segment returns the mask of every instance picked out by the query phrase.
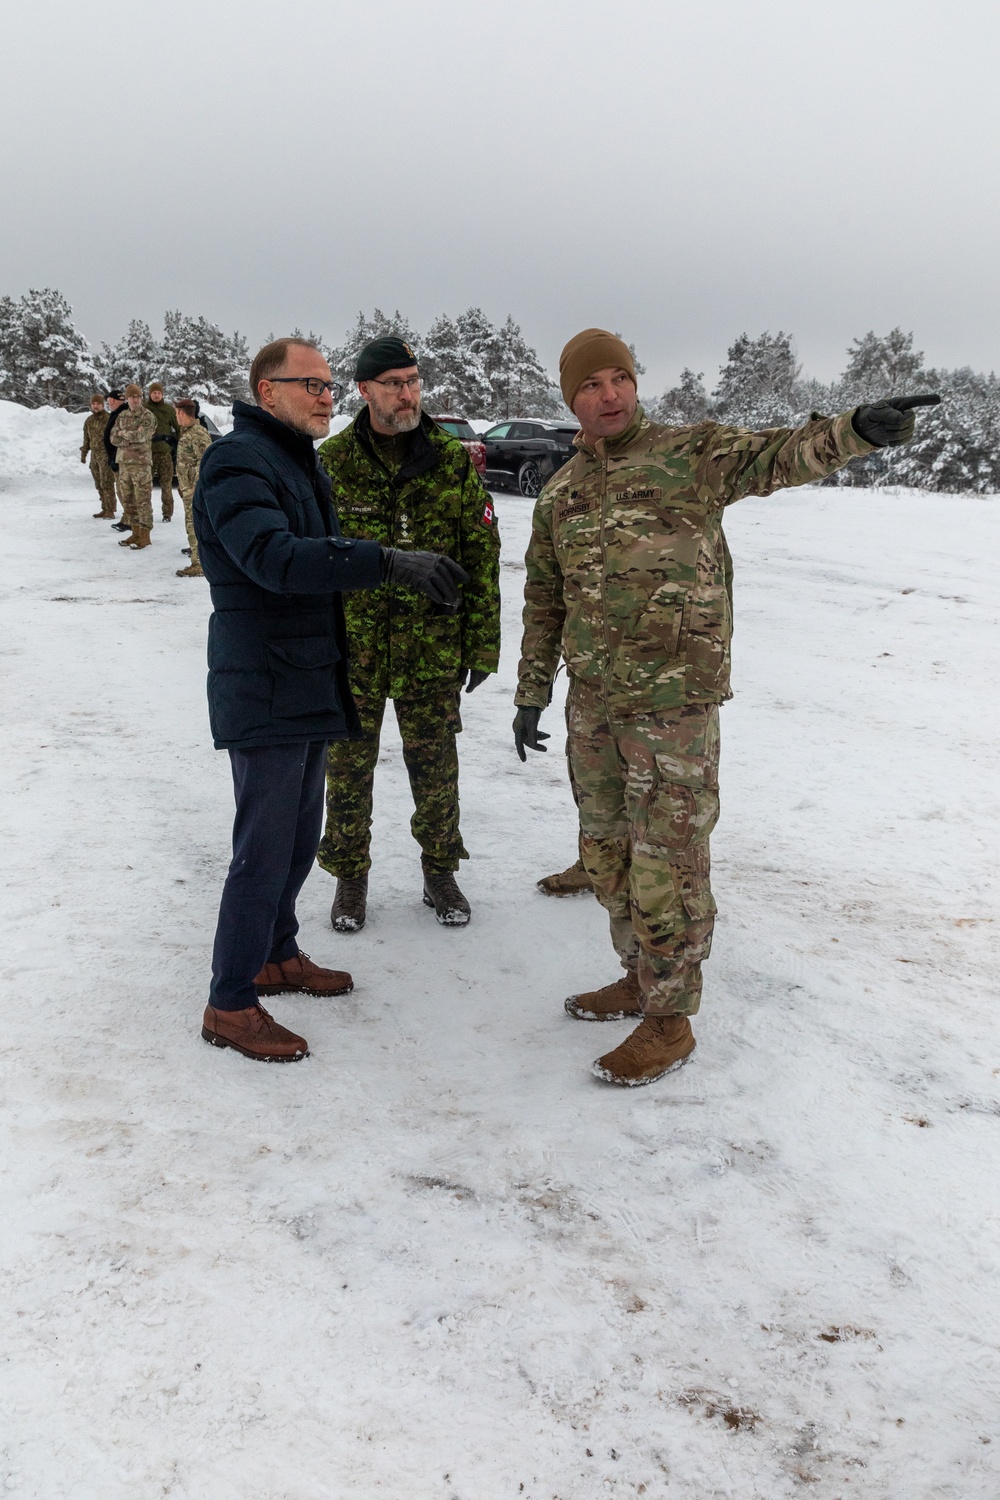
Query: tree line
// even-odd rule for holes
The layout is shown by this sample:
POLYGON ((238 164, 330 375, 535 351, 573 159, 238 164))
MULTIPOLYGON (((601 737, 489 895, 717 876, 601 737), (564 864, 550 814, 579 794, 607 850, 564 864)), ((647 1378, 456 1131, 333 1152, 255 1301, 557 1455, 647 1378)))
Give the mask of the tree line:
MULTIPOLYGON (((789 333, 742 335, 733 342, 711 392, 701 374, 685 368, 677 385, 643 404, 654 419, 680 425, 709 419, 752 428, 800 425, 815 411, 831 413, 904 390, 939 390, 944 404, 921 414, 917 438, 903 448, 882 450, 846 468, 824 483, 863 486, 901 485, 946 492, 1000 492, 1000 382, 993 373, 927 368, 911 334, 897 327, 883 336, 870 331, 850 344, 844 372, 828 385, 804 376, 789 333)), ((172 395, 186 394, 217 405, 248 398, 247 377, 252 350, 243 334, 228 334, 208 319, 168 310, 159 339, 142 320, 132 320, 120 342, 93 350, 73 322, 71 305, 59 291, 47 289, 0 299, 0 397, 31 407, 49 405, 84 411, 94 390, 159 379, 172 395)), ((499 326, 473 306, 457 316, 440 315, 422 335, 402 313, 361 313, 338 345, 310 332, 343 389, 336 410, 350 415, 362 405, 352 379, 358 350, 372 338, 394 333, 411 344, 424 375, 423 403, 427 411, 497 421, 516 416, 557 417, 567 415, 557 386, 511 315, 499 326)))

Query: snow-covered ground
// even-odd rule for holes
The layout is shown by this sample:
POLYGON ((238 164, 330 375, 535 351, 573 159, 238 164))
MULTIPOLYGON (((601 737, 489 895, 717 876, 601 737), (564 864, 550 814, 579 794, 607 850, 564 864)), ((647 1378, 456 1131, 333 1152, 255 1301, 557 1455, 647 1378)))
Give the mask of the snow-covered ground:
POLYGON ((398 740, 387 733, 379 774, 371 919, 362 935, 338 939, 327 925, 333 882, 317 870, 301 898, 302 944, 318 960, 351 967, 357 987, 348 1000, 275 999, 274 1013, 310 1038, 312 1057, 295 1067, 264 1067, 205 1046, 198 1033, 233 806, 226 758, 210 748, 204 699, 205 584, 177 578, 183 526, 156 526, 147 552, 119 550, 75 454, 81 422, 22 423, 33 476, 2 482, 4 990, 0 1489, 46 1500, 508 1500, 591 1500, 600 1495, 739 1500, 995 1500, 1000 1491, 1000 1191, 1000 1053, 997 1018, 997 501, 819 489, 736 506, 728 528, 737 565, 736 700, 724 710, 723 819, 714 844, 720 920, 692 1066, 641 1092, 598 1085, 587 1065, 628 1029, 569 1021, 562 997, 617 973, 602 914, 593 899, 546 900, 533 881, 574 858, 575 834, 555 706, 551 753, 520 766, 509 731, 529 501, 499 495, 507 629, 502 671, 465 702, 462 765, 470 928, 442 930, 424 907, 398 740))

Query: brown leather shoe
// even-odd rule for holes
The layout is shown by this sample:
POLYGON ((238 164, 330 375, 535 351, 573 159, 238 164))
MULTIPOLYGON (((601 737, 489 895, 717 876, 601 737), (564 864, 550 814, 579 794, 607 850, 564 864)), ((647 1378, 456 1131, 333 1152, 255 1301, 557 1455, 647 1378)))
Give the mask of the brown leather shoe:
POLYGON ((267 963, 254 981, 259 995, 269 995, 294 992, 320 996, 334 996, 349 993, 353 988, 353 979, 349 973, 322 968, 314 963, 306 954, 301 952, 282 963, 267 963))
POLYGON ((538 888, 546 894, 553 896, 562 896, 583 893, 593 893, 593 886, 590 878, 580 859, 575 864, 563 871, 544 878, 536 882, 538 888))
POLYGON ((309 1048, 305 1039, 282 1027, 259 1005, 236 1011, 218 1010, 209 1005, 205 1010, 201 1037, 214 1046, 231 1048, 252 1059, 270 1062, 286 1062, 299 1060, 309 1055, 309 1048))
POLYGON ((640 989, 637 974, 627 971, 620 979, 592 992, 587 992, 568 997, 565 1002, 566 1012, 575 1018, 588 1021, 613 1021, 641 1015, 640 1000, 640 989))
POLYGON ((679 1015, 646 1016, 641 1023, 617 1048, 595 1061, 591 1070, 595 1076, 606 1082, 627 1087, 641 1086, 657 1080, 680 1066, 689 1059, 696 1045, 688 1017, 679 1015))

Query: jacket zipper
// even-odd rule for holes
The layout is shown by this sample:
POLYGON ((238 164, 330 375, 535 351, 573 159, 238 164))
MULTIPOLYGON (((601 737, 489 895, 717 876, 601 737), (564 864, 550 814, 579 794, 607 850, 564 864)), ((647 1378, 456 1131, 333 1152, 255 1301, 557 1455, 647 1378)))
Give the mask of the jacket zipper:
POLYGON ((600 537, 601 559, 601 601, 602 623, 606 654, 606 668, 604 678, 604 689, 605 707, 610 718, 610 708, 608 704, 608 697, 612 667, 612 655, 607 606, 607 555, 606 528, 608 463, 606 445, 602 458, 601 485, 601 516, 600 537))

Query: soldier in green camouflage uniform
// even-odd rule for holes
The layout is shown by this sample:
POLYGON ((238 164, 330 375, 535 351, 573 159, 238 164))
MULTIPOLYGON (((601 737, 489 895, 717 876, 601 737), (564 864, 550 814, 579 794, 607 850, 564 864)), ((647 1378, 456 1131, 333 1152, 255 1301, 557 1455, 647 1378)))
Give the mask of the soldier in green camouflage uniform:
POLYGON ((174 406, 164 399, 164 387, 158 382, 152 382, 149 387, 147 407, 156 420, 156 429, 152 444, 152 469, 154 482, 159 484, 161 495, 161 514, 164 522, 171 522, 174 509, 173 487, 174 471, 174 448, 178 440, 179 427, 174 406))
POLYGON ((137 550, 149 545, 153 523, 152 504, 152 441, 156 428, 155 416, 143 406, 141 389, 134 384, 127 387, 125 392, 129 410, 118 416, 111 431, 111 439, 117 450, 118 466, 118 482, 124 510, 132 528, 130 536, 122 539, 119 544, 137 550))
POLYGON ((182 399, 176 404, 176 416, 180 431, 176 459, 178 485, 183 502, 190 553, 190 565, 177 571, 177 576, 204 576, 199 562, 197 541, 192 518, 192 503, 202 456, 211 444, 211 436, 197 419, 197 410, 193 401, 182 399))
MULTIPOLYGON (((470 574, 457 614, 444 614, 416 591, 392 586, 344 596, 350 654, 350 680, 365 738, 331 743, 329 751, 327 821, 317 860, 340 881, 365 881, 371 864, 369 852, 374 771, 379 751, 379 735, 387 698, 394 702, 415 808, 410 830, 422 849, 426 901, 435 898, 434 877, 450 876, 467 856, 459 829, 457 733, 462 729, 458 694, 467 675, 470 690, 497 669, 500 643, 499 536, 493 505, 461 443, 420 412, 419 387, 402 383, 418 379, 413 354, 398 340, 386 338, 363 350, 356 371, 367 404, 349 427, 323 443, 318 454, 332 481, 334 505, 345 537, 373 539, 391 548, 432 551, 453 558, 470 574), (383 426, 393 426, 393 400, 401 428, 387 434, 372 427, 372 408, 385 407, 383 426), (386 393, 384 381, 394 382, 405 394, 386 393)), ((444 883, 454 898, 451 916, 433 899, 439 920, 456 925, 468 920, 468 907, 453 881, 444 883)), ((334 905, 333 921, 338 930, 353 930, 364 922, 363 892, 357 920, 342 925, 334 905)))
POLYGON ((108 419, 104 396, 96 392, 91 399, 91 415, 85 420, 83 442, 81 449, 81 462, 86 462, 89 454, 91 475, 100 498, 101 508, 93 518, 114 519, 117 502, 115 487, 115 477, 108 462, 103 439, 108 419))
MULTIPOLYGON (((709 422, 675 429, 650 421, 636 402, 633 357, 617 336, 589 329, 565 347, 560 367, 563 395, 585 429, 576 440, 578 454, 543 488, 536 505, 528 554, 515 738, 522 758, 524 744, 539 750, 537 724, 562 653, 569 674, 568 757, 580 819, 582 859, 609 921, 625 979, 566 1001, 570 1014, 591 1021, 642 1015, 647 1018, 624 1044, 594 1064, 598 1076, 615 1083, 647 1083, 685 1060, 695 1045, 688 1018, 699 1010, 702 963, 709 954, 716 908, 710 885, 709 839, 719 816, 719 705, 730 697, 731 563, 722 527, 724 508, 735 500, 821 479, 884 440, 860 435, 882 430, 858 419, 872 407, 830 418, 815 416, 801 428, 748 431, 709 422)), ((883 441, 902 442, 913 429, 912 413, 893 412, 903 434, 883 441)))

